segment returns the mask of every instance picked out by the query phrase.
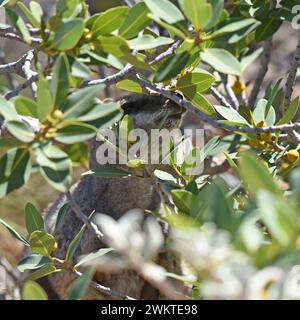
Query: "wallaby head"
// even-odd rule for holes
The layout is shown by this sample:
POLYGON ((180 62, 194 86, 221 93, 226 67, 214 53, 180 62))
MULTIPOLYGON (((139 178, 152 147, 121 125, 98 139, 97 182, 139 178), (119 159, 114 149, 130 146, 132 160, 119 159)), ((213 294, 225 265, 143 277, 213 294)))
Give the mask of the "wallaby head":
POLYGON ((183 108, 172 101, 160 95, 153 96, 143 95, 135 95, 124 97, 121 101, 121 106, 124 111, 124 113, 129 115, 132 117, 134 124, 136 128, 140 128, 145 130, 163 128, 170 130, 179 126, 184 112, 183 108))
MULTIPOLYGON (((150 137, 150 130, 155 129, 166 129, 170 131, 179 127, 185 111, 183 108, 172 101, 160 95, 132 95, 123 97, 119 102, 124 112, 132 118, 135 129, 144 129, 150 137)), ((97 149, 101 143, 101 142, 94 140, 90 142, 90 167, 95 168, 99 166, 96 159, 96 155, 97 149)))

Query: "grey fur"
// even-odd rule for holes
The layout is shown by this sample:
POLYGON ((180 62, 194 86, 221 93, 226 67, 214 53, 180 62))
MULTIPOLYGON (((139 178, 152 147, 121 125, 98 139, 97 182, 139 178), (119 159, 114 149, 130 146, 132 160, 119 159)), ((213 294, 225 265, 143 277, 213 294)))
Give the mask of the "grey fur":
MULTIPOLYGON (((136 208, 155 210, 159 204, 159 198, 154 191, 151 178, 140 179, 136 178, 123 179, 119 178, 100 178, 89 176, 85 176, 70 189, 71 193, 84 214, 90 215, 92 211, 107 214, 117 219, 129 210, 136 208)), ((132 116, 136 127, 147 129, 155 128, 167 112, 170 116, 165 123, 164 127, 171 129, 179 126, 182 108, 159 96, 132 96, 124 98, 121 102, 124 112, 132 116)), ((145 298, 159 298, 158 293, 147 285, 137 274, 129 270, 121 273, 113 274, 96 273, 95 278, 100 284, 138 299, 145 298)), ((60 258, 64 258, 69 245, 82 226, 82 223, 71 209, 69 209, 60 228, 55 234, 58 244, 56 255, 60 258)), ((56 294, 63 299, 67 298, 69 288, 75 278, 73 272, 63 272, 50 275, 47 279, 56 294)), ((95 237, 91 231, 87 230, 74 259, 106 246, 95 237)), ((48 232, 53 233, 58 211, 67 201, 66 196, 62 195, 45 211, 45 222, 48 232)), ((98 166, 95 155, 98 143, 95 141, 90 143, 90 165, 93 169, 98 166)), ((87 299, 107 299, 102 295, 92 289, 87 294, 87 299)), ((161 264, 170 269, 170 263, 162 256, 161 264)))

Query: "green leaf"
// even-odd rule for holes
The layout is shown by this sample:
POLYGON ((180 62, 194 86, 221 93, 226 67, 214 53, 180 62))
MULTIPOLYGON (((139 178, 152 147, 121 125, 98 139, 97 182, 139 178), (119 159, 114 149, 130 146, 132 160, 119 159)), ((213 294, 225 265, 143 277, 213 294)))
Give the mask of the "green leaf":
POLYGON ((212 184, 208 185, 200 191, 192 205, 191 216, 198 222, 202 223, 207 222, 212 222, 216 224, 219 228, 227 230, 231 232, 236 232, 239 221, 239 218, 234 211, 233 208, 232 198, 228 196, 228 188, 225 186, 223 181, 220 178, 213 181, 212 184))
POLYGON ((184 52, 175 54, 171 57, 166 60, 159 68, 155 76, 155 82, 161 82, 169 80, 175 77, 183 70, 187 63, 190 57, 190 53, 186 51, 184 52))
POLYGON ((30 275, 25 278, 25 281, 32 280, 36 280, 49 275, 55 272, 57 272, 61 271, 60 269, 56 269, 55 266, 48 264, 41 267, 41 268, 29 274, 30 275))
POLYGON ((173 4, 170 1, 166 0, 144 0, 144 1, 151 12, 158 17, 164 20, 168 23, 171 24, 184 20, 184 17, 179 9, 173 4))
POLYGON ((255 195, 262 190, 266 190, 275 195, 279 196, 282 194, 272 177, 265 162, 263 161, 253 154, 249 152, 244 152, 241 156, 239 163, 239 173, 247 189, 251 194, 255 195))
POLYGON ((213 116, 216 114, 215 110, 211 103, 202 95, 200 93, 196 92, 195 88, 191 87, 189 87, 182 90, 182 92, 187 99, 193 104, 196 106, 202 111, 208 115, 213 116))
POLYGON ((43 231, 44 229, 44 222, 42 217, 38 210, 35 208, 33 204, 29 203, 27 203, 25 209, 25 221, 27 230, 30 235, 33 232, 38 230, 43 231))
MULTIPOLYGON (((282 79, 280 79, 275 83, 274 87, 272 84, 268 86, 268 87, 266 90, 266 100, 268 100, 265 111, 266 116, 266 118, 269 113, 270 109, 271 108, 273 103, 280 92, 281 90, 281 85, 282 79)), ((275 123, 276 118, 276 114, 273 115, 274 119, 273 124, 275 123)))
POLYGON ((97 49, 100 51, 111 54, 118 58, 122 58, 126 56, 126 54, 130 54, 130 49, 126 40, 118 36, 101 36, 98 38, 97 49))
POLYGON ((240 30, 244 28, 249 27, 252 25, 257 23, 257 20, 251 18, 249 19, 245 19, 238 21, 231 22, 224 26, 219 29, 212 34, 211 37, 214 38, 227 33, 232 33, 240 30))
POLYGON ((125 39, 129 39, 134 37, 138 35, 140 31, 144 29, 151 23, 151 19, 149 19, 147 15, 148 15, 149 11, 145 3, 141 2, 136 4, 131 8, 130 8, 129 12, 120 28, 119 29, 119 35, 125 38, 125 39))
POLYGON ((271 36, 279 29, 282 23, 282 21, 271 18, 264 20, 263 22, 257 29, 255 33, 255 38, 257 42, 263 41, 270 37, 271 36))
POLYGON ((9 138, 0 137, 0 147, 3 152, 10 150, 8 149, 17 148, 25 145, 24 144, 24 143, 18 140, 9 138))
POLYGON ((171 191, 171 195, 174 202, 178 209, 183 212, 187 214, 189 214, 195 197, 191 192, 184 190, 176 190, 176 189, 171 191))
POLYGON ((259 48, 250 54, 242 58, 240 64, 241 62, 242 72, 243 72, 261 55, 263 51, 263 48, 259 48))
POLYGON ((100 249, 95 252, 89 254, 80 259, 78 263, 76 264, 74 268, 78 268, 80 266, 84 265, 88 265, 95 261, 95 259, 97 263, 97 259, 109 253, 115 249, 112 248, 104 248, 100 249))
POLYGON ((38 269, 44 266, 44 265, 53 264, 53 261, 50 259, 48 257, 36 254, 32 254, 24 258, 18 263, 17 267, 20 272, 23 272, 29 270, 33 270, 38 269))
POLYGON ((19 120, 19 118, 14 105, 10 102, 6 100, 3 96, 0 96, 0 114, 4 117, 6 121, 15 120, 19 120))
POLYGON ((72 76, 84 79, 92 75, 92 73, 90 69, 83 63, 76 59, 72 65, 71 72, 72 76))
POLYGON ((38 2, 34 1, 31 1, 29 4, 30 9, 32 14, 39 25, 36 27, 40 27, 41 26, 41 22, 44 12, 43 14, 43 10, 41 6, 38 2))
POLYGON ((29 116, 35 118, 37 118, 38 117, 37 110, 38 109, 37 104, 35 101, 24 96, 18 96, 14 101, 16 110, 19 115, 29 116))
POLYGON ((33 281, 26 281, 23 287, 22 294, 23 301, 24 300, 48 300, 48 297, 46 293, 42 287, 37 283, 33 281))
POLYGON ((44 122, 53 109, 54 105, 53 103, 53 99, 50 92, 48 88, 48 82, 42 72, 39 72, 38 84, 37 93, 37 104, 38 110, 37 110, 39 121, 44 122))
POLYGON ((177 27, 176 27, 173 25, 171 25, 159 19, 155 14, 150 14, 149 12, 148 17, 150 18, 156 22, 157 24, 166 29, 169 33, 171 37, 173 37, 177 36, 183 40, 185 40, 187 36, 186 35, 186 34, 177 27))
POLYGON ((64 221, 65 216, 68 211, 69 207, 70 209, 69 203, 65 203, 59 210, 58 215, 57 213, 56 225, 55 223, 54 233, 61 227, 64 221))
POLYGON ((298 221, 297 215, 293 208, 284 200, 276 195, 266 191, 261 191, 257 195, 258 205, 260 209, 260 213, 263 221, 266 225, 272 236, 276 238, 283 246, 295 243, 297 237, 298 231, 297 223, 298 221))
POLYGON ((121 169, 108 167, 106 168, 101 168, 90 170, 82 174, 83 176, 88 175, 90 175, 98 177, 105 177, 109 178, 118 177, 127 177, 131 176, 131 174, 121 169))
POLYGON ((254 120, 258 123, 258 122, 265 121, 269 126, 274 125, 274 124, 276 120, 276 113, 273 107, 271 105, 267 114, 266 113, 267 111, 268 101, 264 99, 260 99, 262 100, 259 100, 255 109, 253 112, 253 116, 254 120))
POLYGON ((199 70, 187 74, 182 77, 178 80, 177 85, 176 85, 178 89, 184 92, 185 90, 194 88, 195 92, 204 92, 208 90, 212 85, 215 81, 215 77, 209 73, 205 71, 203 71, 199 69, 199 70))
POLYGON ((106 127, 106 128, 117 121, 122 117, 123 112, 121 108, 119 103, 110 102, 108 103, 96 104, 85 114, 79 117, 78 116, 78 121, 88 122, 90 124, 96 127, 97 128, 106 127))
POLYGON ((84 232, 86 228, 86 225, 83 225, 79 232, 77 234, 71 242, 67 250, 66 256, 65 257, 65 261, 69 263, 74 256, 81 242, 84 232))
POLYGON ((219 114, 224 118, 232 122, 240 124, 244 124, 249 125, 246 119, 239 114, 236 110, 227 108, 222 106, 214 105, 214 107, 219 114))
POLYGON ((90 268, 82 274, 72 285, 71 290, 69 296, 69 300, 78 300, 84 297, 85 294, 89 286, 91 281, 94 274, 94 270, 90 268))
POLYGON ((83 19, 75 18, 77 19, 70 20, 62 24, 55 34, 55 35, 52 46, 58 50, 65 51, 65 50, 69 50, 75 47, 81 38, 84 30, 84 23, 83 19))
POLYGON ((16 27, 21 34, 24 39, 26 43, 31 44, 31 38, 30 33, 27 26, 25 22, 21 16, 17 15, 16 18, 17 18, 15 23, 16 25, 16 27))
POLYGON ((18 3, 17 3, 22 10, 26 16, 27 18, 34 27, 39 28, 40 26, 40 19, 38 20, 36 16, 26 7, 26 5, 19 1, 18 3))
POLYGON ((99 62, 100 62, 107 65, 107 66, 111 66, 119 70, 123 69, 124 67, 123 63, 118 59, 112 55, 111 54, 99 53, 95 53, 85 48, 84 50, 82 47, 82 51, 84 51, 88 56, 92 58, 92 61, 95 61, 95 64, 99 64, 99 62))
POLYGON ((165 37, 159 37, 155 38, 151 35, 144 35, 140 37, 132 40, 128 41, 129 47, 133 50, 147 50, 159 47, 160 46, 172 44, 174 41, 173 39, 165 37))
POLYGON ((204 62, 210 65, 216 70, 223 73, 228 74, 237 75, 237 76, 241 75, 242 69, 240 64, 238 60, 229 52, 223 49, 213 48, 209 48, 200 54, 203 61, 204 62))
POLYGON ((50 256, 54 249, 56 244, 55 239, 52 235, 43 231, 37 230, 39 231, 34 231, 30 236, 29 241, 30 247, 32 252, 44 256, 50 256))
POLYGON ((72 179, 72 163, 70 159, 67 154, 55 146, 51 145, 48 145, 42 148, 38 148, 34 150, 36 156, 36 160, 39 166, 40 166, 40 170, 45 179, 55 188, 62 192, 66 192, 70 186, 72 179))
POLYGON ((0 198, 2 198, 10 192, 23 186, 29 179, 31 172, 31 168, 30 154, 28 150, 24 148, 20 148, 14 149, 8 151, 0 160, 0 198))
POLYGON ((108 34, 119 28, 122 24, 124 20, 129 9, 125 6, 118 6, 118 7, 110 9, 99 15, 98 17, 95 21, 92 27, 91 32, 92 32, 94 37, 97 37, 101 35, 108 34))
POLYGON ((128 79, 120 81, 116 85, 116 87, 122 90, 126 90, 127 91, 141 94, 146 93, 144 88, 139 84, 132 80, 128 79))
POLYGON ((53 98, 54 106, 57 108, 63 103, 68 93, 69 89, 69 78, 70 68, 69 63, 67 57, 65 53, 61 53, 56 60, 54 66, 53 70, 53 74, 50 86, 50 91, 53 98))
POLYGON ((208 25, 206 25, 205 30, 205 31, 209 30, 213 27, 220 22, 222 15, 226 14, 224 8, 223 10, 224 4, 224 0, 210 0, 209 2, 211 3, 213 11, 212 13, 212 17, 208 25))
POLYGON ((35 136, 34 132, 33 132, 31 127, 26 123, 21 121, 9 121, 6 123, 6 127, 9 132, 16 138, 21 141, 25 143, 29 143, 32 142, 35 136))
POLYGON ((5 220, 0 219, 0 223, 17 239, 22 242, 25 246, 29 246, 29 244, 27 240, 17 232, 14 228, 4 221, 5 220))
POLYGON ((216 136, 212 138, 204 145, 203 151, 204 155, 203 153, 204 158, 208 157, 209 156, 214 156, 218 154, 224 150, 224 149, 228 148, 228 144, 222 141, 220 137, 216 136))
POLYGON ((94 86, 91 86, 77 91, 71 94, 66 100, 62 108, 64 112, 64 119, 76 119, 80 116, 85 114, 91 107, 94 102, 94 100, 99 93, 101 92, 104 87, 103 85, 98 85, 94 86))
POLYGON ((67 120, 63 122, 62 122, 58 128, 56 132, 55 140, 62 143, 67 144, 71 144, 86 141, 94 137, 96 133, 96 129, 94 126, 80 122, 77 121, 67 120))
POLYGON ((193 25, 195 29, 196 33, 203 29, 205 28, 205 27, 210 21, 212 17, 213 13, 212 5, 208 3, 204 0, 179 0, 179 3, 184 13, 189 20, 193 25))
POLYGON ((288 108, 285 112, 283 118, 278 121, 277 125, 280 125, 288 123, 293 120, 299 108, 299 103, 300 97, 298 97, 294 99, 288 108))

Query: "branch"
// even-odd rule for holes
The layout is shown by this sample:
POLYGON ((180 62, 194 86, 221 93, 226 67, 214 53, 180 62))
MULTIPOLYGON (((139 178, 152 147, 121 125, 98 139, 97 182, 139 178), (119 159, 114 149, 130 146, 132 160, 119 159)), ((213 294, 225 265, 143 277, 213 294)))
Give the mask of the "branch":
POLYGON ((30 78, 20 85, 15 89, 5 94, 5 98, 9 100, 16 96, 22 91, 32 84, 33 82, 37 81, 38 77, 38 75, 34 75, 30 77, 30 78))
MULTIPOLYGON (((138 72, 134 66, 128 65, 124 68, 124 69, 113 75, 107 77, 103 79, 92 80, 88 80, 83 83, 83 87, 89 86, 93 85, 104 84, 107 86, 109 86, 132 76, 133 74, 138 72)), ((181 41, 176 41, 171 47, 164 52, 158 55, 151 55, 145 59, 147 63, 148 61, 149 65, 153 65, 172 55, 177 48, 178 48, 181 43, 181 41)))
MULTIPOLYGON (((101 285, 94 281, 91 281, 90 284, 92 287, 101 293, 111 297, 120 299, 125 300, 137 300, 125 294, 115 291, 108 287, 101 285)), ((74 270, 74 273, 79 277, 83 276, 82 275, 82 273, 76 270, 74 270)))
POLYGON ((223 105, 230 109, 234 109, 233 107, 226 99, 215 87, 211 87, 210 90, 211 94, 223 105))
POLYGON ((225 161, 221 164, 216 166, 211 166, 207 168, 205 168, 202 174, 205 175, 217 175, 225 172, 229 170, 230 168, 229 162, 225 161))
POLYGON ((22 73, 22 68, 28 58, 28 56, 31 51, 30 51, 25 54, 18 60, 17 61, 1 65, 0 66, 0 74, 6 74, 15 73, 20 75, 21 71, 22 73))
POLYGON ((228 81, 228 75, 227 75, 220 73, 221 79, 223 83, 225 90, 226 93, 232 106, 233 106, 235 110, 237 110, 239 106, 239 102, 236 96, 231 87, 230 83, 228 81))
POLYGON ((285 109, 290 105, 293 92, 296 80, 297 68, 298 70, 300 59, 300 32, 297 46, 293 59, 291 67, 287 80, 285 90, 284 105, 284 109, 285 109))
POLYGON ((0 28, 0 37, 5 38, 12 40, 14 40, 28 45, 34 47, 38 46, 42 43, 42 39, 34 37, 30 37, 30 43, 27 42, 18 35, 16 34, 14 29, 12 28, 3 28, 5 29, 0 28))
POLYGON ((73 197, 70 192, 69 190, 66 194, 68 200, 71 208, 74 212, 79 220, 81 220, 91 232, 93 232, 100 241, 103 241, 103 235, 98 228, 93 222, 89 220, 87 216, 83 213, 73 197))
POLYGON ((253 109, 255 104, 262 84, 266 74, 268 71, 268 66, 270 62, 271 58, 272 43, 272 36, 271 38, 265 41, 263 48, 263 53, 261 61, 261 65, 256 78, 253 89, 252 88, 251 94, 249 98, 249 102, 248 105, 249 105, 251 109, 253 109))
MULTIPOLYGON (((23 67, 22 65, 22 70, 25 76, 26 80, 28 80, 32 78, 33 76, 37 76, 37 73, 31 70, 31 63, 34 57, 34 50, 30 50, 26 56, 24 63, 23 67)), ((36 81, 32 81, 31 85, 33 93, 35 94, 37 90, 37 86, 35 82, 36 81)))
POLYGON ((230 131, 242 132, 247 133, 253 133, 276 132, 291 132, 294 130, 300 129, 300 122, 296 123, 280 125, 276 126, 269 126, 261 128, 259 127, 246 127, 230 125, 225 123, 221 123, 217 120, 209 116, 202 111, 197 107, 196 107, 191 103, 183 98, 180 97, 174 93, 169 91, 154 84, 137 76, 134 80, 147 89, 149 89, 166 97, 173 101, 177 104, 182 106, 199 117, 203 121, 208 123, 215 127, 230 131))

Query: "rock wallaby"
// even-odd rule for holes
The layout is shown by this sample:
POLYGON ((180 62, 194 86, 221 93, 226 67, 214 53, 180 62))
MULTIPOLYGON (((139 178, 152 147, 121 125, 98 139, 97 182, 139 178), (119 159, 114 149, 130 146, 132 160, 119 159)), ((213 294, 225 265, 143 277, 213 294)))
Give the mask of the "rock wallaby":
MULTIPOLYGON (((128 211, 136 208, 154 210, 159 206, 159 198, 154 190, 152 178, 130 178, 126 179, 118 178, 102 178, 91 176, 85 176, 69 190, 83 213, 88 216, 94 211, 106 214, 118 219, 128 211)), ((131 115, 135 127, 148 131, 159 127, 171 130, 179 127, 183 113, 183 109, 171 101, 159 96, 135 95, 121 99, 121 106, 125 114, 131 115)), ((151 287, 133 271, 128 270, 117 273, 108 274, 97 271, 94 278, 100 284, 138 299, 159 299, 159 293, 151 287)), ((59 258, 63 258, 71 241, 78 232, 82 226, 82 222, 77 218, 75 213, 69 208, 61 226, 55 235, 59 245, 56 254, 59 258)), ((50 275, 46 280, 59 299, 65 299, 68 295, 68 291, 76 276, 71 272, 66 271, 50 275)), ((90 253, 106 245, 100 242, 90 230, 86 230, 83 238, 75 256, 75 260, 82 255, 90 253)), ((67 195, 63 195, 47 208, 45 215, 47 231, 53 233, 54 227, 59 209, 67 202, 67 195)), ((96 152, 99 142, 93 140, 90 144, 90 168, 99 168, 96 158, 96 152)), ((87 294, 87 299, 109 299, 91 288, 87 294)), ((162 265, 170 271, 172 263, 165 257, 162 262, 158 259, 157 263, 162 265)))

